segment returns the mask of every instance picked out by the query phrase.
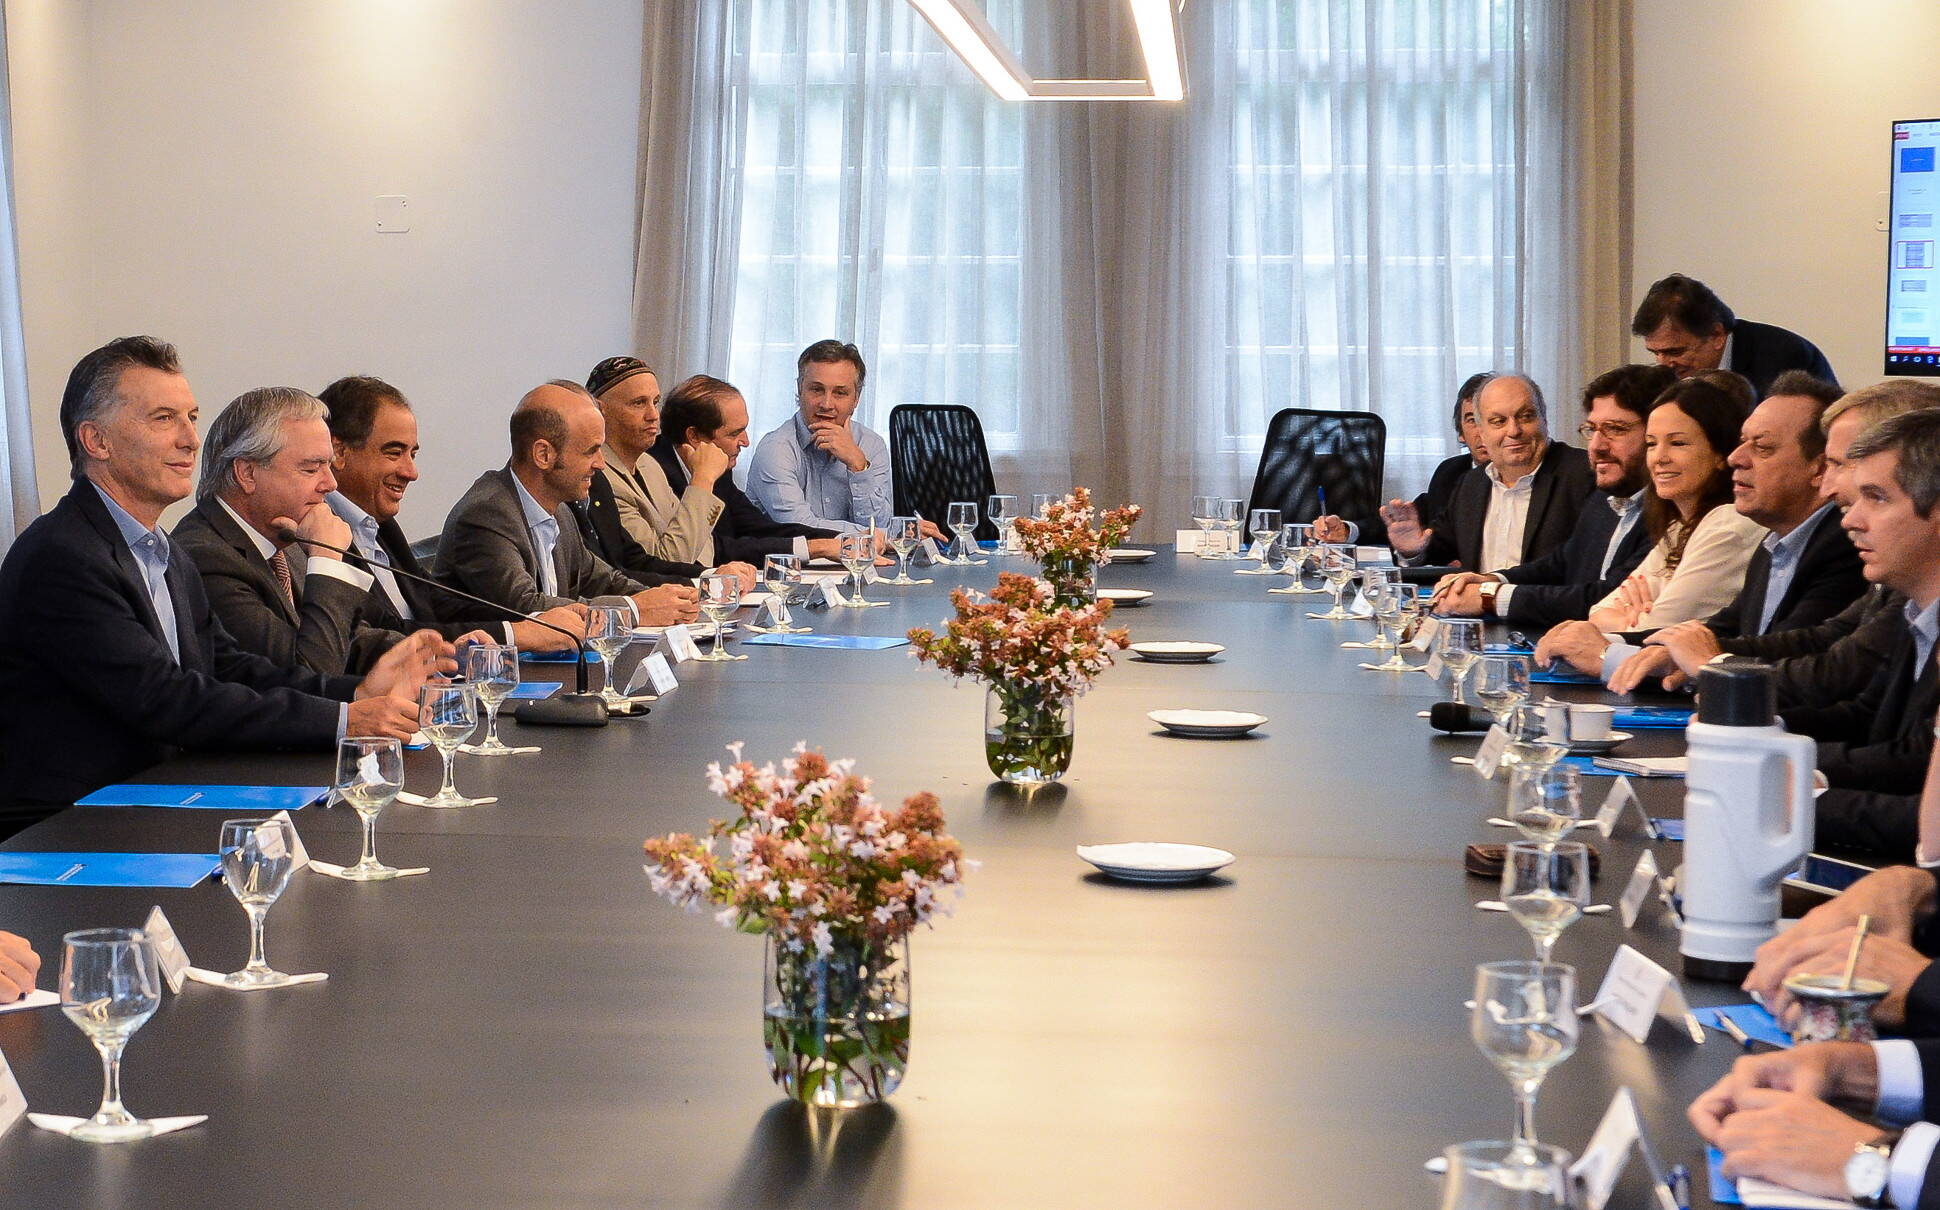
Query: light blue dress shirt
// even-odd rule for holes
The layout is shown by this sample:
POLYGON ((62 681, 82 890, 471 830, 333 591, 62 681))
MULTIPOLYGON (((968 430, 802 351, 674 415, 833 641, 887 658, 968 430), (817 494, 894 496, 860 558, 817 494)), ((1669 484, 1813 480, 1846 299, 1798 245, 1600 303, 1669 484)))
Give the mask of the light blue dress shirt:
POLYGON ((176 614, 166 576, 170 555, 170 544, 159 526, 151 530, 145 527, 96 484, 91 484, 99 494, 142 572, 148 594, 172 657, 179 667, 181 660, 176 614))
POLYGON ((540 588, 547 596, 561 597, 554 555, 559 538, 559 523, 556 516, 543 510, 514 474, 513 480, 519 498, 524 519, 533 542, 540 572, 540 588))
POLYGON ((1762 611, 1753 634, 1760 635, 1767 633, 1779 604, 1795 576, 1804 549, 1820 524, 1832 512, 1834 505, 1828 502, 1786 535, 1769 534, 1761 543, 1771 559, 1762 611))
POLYGON ((1914 1043, 1902 1039, 1873 1042, 1878 1070, 1877 1118, 1889 1122, 1910 1122, 1898 1144, 1893 1148, 1888 1189, 1896 1206, 1916 1206, 1936 1144, 1940 1142, 1940 1125, 1914 1121, 1925 1112, 1922 1063, 1914 1043))
POLYGON ((413 612, 391 571, 391 559, 378 538, 379 522, 340 492, 330 492, 325 499, 326 504, 352 531, 354 548, 364 557, 371 572, 383 589, 401 618, 407 621, 414 620, 413 612))
POLYGON ((1912 632, 1916 647, 1916 658, 1912 670, 1912 676, 1916 682, 1932 657, 1937 637, 1940 637, 1940 599, 1923 607, 1910 600, 1904 606, 1904 615, 1912 632))
POLYGON ((812 433, 798 410, 790 420, 763 437, 754 450, 747 479, 751 496, 773 520, 842 532, 865 530, 871 521, 885 526, 894 514, 888 446, 882 437, 852 418, 850 432, 869 464, 863 471, 853 472, 831 454, 814 446, 812 433))

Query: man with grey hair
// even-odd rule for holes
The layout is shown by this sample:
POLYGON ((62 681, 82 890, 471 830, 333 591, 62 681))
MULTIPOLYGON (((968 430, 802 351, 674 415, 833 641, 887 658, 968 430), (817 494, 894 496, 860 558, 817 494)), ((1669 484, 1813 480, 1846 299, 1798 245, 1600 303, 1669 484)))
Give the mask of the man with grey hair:
POLYGON ((248 391, 234 399, 213 422, 204 443, 196 507, 174 527, 170 537, 194 560, 215 614, 239 646, 285 666, 300 666, 328 675, 364 670, 404 635, 361 624, 360 617, 373 581, 371 574, 348 564, 330 547, 349 548, 352 534, 323 500, 335 487, 326 405, 297 388, 271 387, 248 391), (284 538, 290 534, 326 545, 310 546, 284 538))
POLYGON ((1490 379, 1476 396, 1477 416, 1489 463, 1469 471, 1456 486, 1442 515, 1427 525, 1412 503, 1395 499, 1381 510, 1391 545, 1401 565, 1445 565, 1489 573, 1542 558, 1569 539, 1583 505, 1595 489, 1595 477, 1585 452, 1549 438, 1545 403, 1539 386, 1526 375, 1505 372, 1490 379))
POLYGON ((0 714, 0 835, 10 834, 96 789, 127 778, 182 749, 326 751, 344 734, 408 737, 417 727, 416 691, 451 649, 433 632, 421 632, 392 648, 362 680, 281 666, 237 647, 210 607, 199 576, 159 529, 160 514, 191 491, 197 449, 196 404, 172 347, 151 337, 125 337, 91 352, 74 367, 62 399, 60 418, 76 481, 65 497, 19 536, 0 565, 0 627, 18 640, 0 645, 0 696, 14 705, 0 714))

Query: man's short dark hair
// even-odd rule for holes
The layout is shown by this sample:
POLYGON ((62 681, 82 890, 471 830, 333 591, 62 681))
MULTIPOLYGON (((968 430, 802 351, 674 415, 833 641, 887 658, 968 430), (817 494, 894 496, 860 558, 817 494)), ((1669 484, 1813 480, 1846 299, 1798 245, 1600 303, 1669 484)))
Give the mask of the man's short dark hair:
POLYGON ((1848 464, 1885 452, 1896 452, 1899 457, 1894 479, 1909 497, 1915 511, 1922 518, 1930 517, 1936 505, 1940 503, 1940 409, 1921 408, 1884 419, 1852 442, 1847 455, 1848 464))
POLYGON ((117 338, 81 357, 71 372, 62 397, 59 414, 61 429, 70 456, 71 472, 78 479, 82 472, 83 460, 77 434, 79 423, 88 422, 98 423, 117 399, 121 375, 130 368, 143 367, 179 376, 182 372, 175 346, 152 336, 140 335, 117 338))
POLYGON ((1693 378, 1711 383, 1733 397, 1740 405, 1747 416, 1756 406, 1758 398, 1754 384, 1742 374, 1723 368, 1717 368, 1696 373, 1693 378))
POLYGON ((846 343, 832 338, 817 341, 803 350, 798 359, 798 383, 810 363, 827 363, 848 362, 855 367, 857 375, 856 387, 859 395, 866 377, 866 368, 858 348, 853 343, 846 343))
POLYGON ((692 428, 710 437, 723 426, 722 405, 727 399, 740 396, 739 390, 723 380, 705 375, 694 375, 680 382, 664 398, 661 405, 662 439, 678 446, 685 441, 687 432, 692 428))
POLYGON ((361 447, 371 434, 377 412, 385 405, 395 405, 410 410, 410 404, 398 389, 378 378, 369 376, 345 376, 329 384, 317 396, 329 409, 328 424, 333 438, 353 447, 361 447))
POLYGON ((564 452, 569 437, 569 428, 563 413, 552 405, 537 399, 539 392, 549 387, 558 388, 591 400, 592 396, 582 384, 573 380, 553 379, 528 392, 514 409, 509 423, 513 462, 524 464, 531 462, 531 451, 536 441, 545 440, 555 451, 564 452))
POLYGON ((1453 407, 1452 422, 1459 437, 1461 430, 1461 422, 1462 412, 1471 405, 1484 386, 1495 376, 1493 372, 1485 371, 1471 375, 1460 387, 1453 407))
POLYGON ((1651 284, 1633 317, 1631 328, 1634 335, 1645 338, 1669 320, 1698 338, 1708 337, 1720 325, 1728 332, 1736 322, 1733 312, 1705 283, 1683 274, 1673 274, 1651 284))
POLYGON ((1800 437, 1800 446, 1807 459, 1823 456, 1826 447, 1825 434, 1820 422, 1829 407, 1843 398, 1845 392, 1837 385, 1802 370, 1794 369, 1782 372, 1773 382, 1765 398, 1782 396, 1806 398, 1814 403, 1811 423, 1800 437))
POLYGON ((1596 377, 1585 387, 1581 402, 1586 413, 1597 398, 1610 397, 1619 407, 1632 412, 1640 418, 1646 418, 1657 399, 1675 380, 1675 373, 1668 367, 1659 365, 1627 364, 1604 372, 1596 377))

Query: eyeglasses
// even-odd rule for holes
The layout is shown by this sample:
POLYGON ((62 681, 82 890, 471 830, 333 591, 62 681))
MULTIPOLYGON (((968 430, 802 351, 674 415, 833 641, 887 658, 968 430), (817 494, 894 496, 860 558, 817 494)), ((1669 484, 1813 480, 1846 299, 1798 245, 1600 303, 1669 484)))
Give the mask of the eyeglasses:
POLYGON ((1622 423, 1611 422, 1600 425, 1585 423, 1580 425, 1576 431, 1580 439, 1588 441, 1600 433, 1604 438, 1614 441, 1619 440, 1636 432, 1639 426, 1634 423, 1622 423))

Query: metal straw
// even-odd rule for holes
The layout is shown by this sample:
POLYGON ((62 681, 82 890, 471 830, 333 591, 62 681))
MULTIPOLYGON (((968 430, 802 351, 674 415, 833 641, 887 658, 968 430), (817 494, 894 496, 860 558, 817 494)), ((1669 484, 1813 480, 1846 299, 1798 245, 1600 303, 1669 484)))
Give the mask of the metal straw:
POLYGON ((1870 915, 1862 915, 1859 919, 1849 951, 1840 985, 1840 991, 1850 991, 1853 985, 1856 969, 1862 946, 1870 926, 1870 915))

